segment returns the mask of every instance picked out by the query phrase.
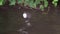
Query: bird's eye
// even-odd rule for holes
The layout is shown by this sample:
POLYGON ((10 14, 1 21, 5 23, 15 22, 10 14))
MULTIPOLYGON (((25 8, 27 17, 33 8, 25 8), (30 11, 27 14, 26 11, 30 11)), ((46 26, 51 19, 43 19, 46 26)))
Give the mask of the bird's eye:
POLYGON ((23 13, 23 18, 27 18, 27 13, 23 13))

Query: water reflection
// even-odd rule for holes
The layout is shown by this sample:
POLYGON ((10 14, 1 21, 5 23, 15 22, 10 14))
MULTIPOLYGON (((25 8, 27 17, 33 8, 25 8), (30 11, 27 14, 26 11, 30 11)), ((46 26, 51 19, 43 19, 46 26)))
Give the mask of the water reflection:
POLYGON ((26 25, 22 27, 17 31, 19 31, 23 34, 28 34, 28 31, 26 29, 30 27, 31 25, 30 21, 31 15, 30 13, 26 12, 23 13, 23 17, 25 21, 24 23, 26 23, 23 25, 26 25))

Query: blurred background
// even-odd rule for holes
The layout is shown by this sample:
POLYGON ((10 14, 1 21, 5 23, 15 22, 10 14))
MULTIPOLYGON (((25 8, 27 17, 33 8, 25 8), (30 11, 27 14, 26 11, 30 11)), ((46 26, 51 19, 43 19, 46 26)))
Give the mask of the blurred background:
POLYGON ((24 18, 22 16, 23 12, 27 12, 31 14, 30 22, 32 26, 32 27, 27 28, 26 30, 27 30, 29 34, 60 34, 60 5, 58 0, 58 6, 56 8, 53 6, 52 5, 50 2, 53 0, 48 0, 50 8, 49 7, 49 11, 47 7, 44 11, 43 11, 36 9, 32 9, 24 7, 21 6, 17 4, 13 6, 8 5, 9 3, 7 0, 3 6, 0 6, 0 34, 22 34, 18 31, 16 30, 18 30, 22 27, 25 25, 23 25, 24 21, 24 18), (48 10, 48 14, 47 12, 48 10))

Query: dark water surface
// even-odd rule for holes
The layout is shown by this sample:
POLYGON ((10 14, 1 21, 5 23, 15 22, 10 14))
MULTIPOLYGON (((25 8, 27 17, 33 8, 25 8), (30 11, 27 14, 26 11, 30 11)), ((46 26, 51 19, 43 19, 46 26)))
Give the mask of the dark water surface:
POLYGON ((55 12, 55 9, 51 8, 49 14, 48 14, 45 16, 42 15, 40 10, 33 10, 24 8, 18 9, 20 7, 13 6, 15 7, 2 7, 4 8, 0 7, 0 34, 22 34, 18 31, 16 30, 18 30, 25 25, 22 24, 24 24, 24 20, 22 16, 23 11, 24 12, 28 12, 31 13, 32 18, 31 16, 30 21, 30 22, 32 26, 33 27, 30 27, 26 29, 29 33, 30 34, 60 34, 60 9, 58 7, 55 12))

